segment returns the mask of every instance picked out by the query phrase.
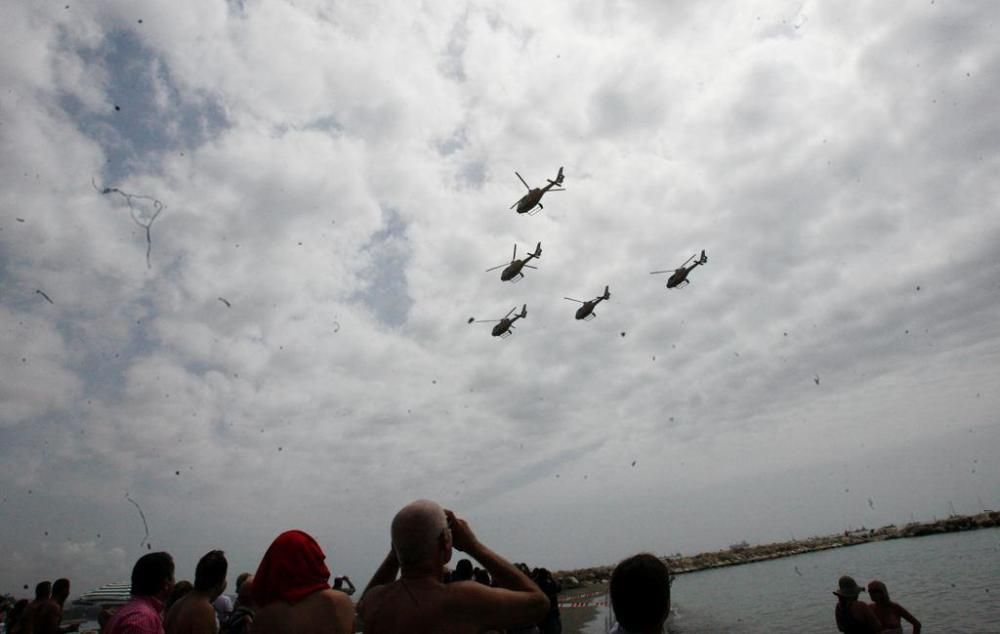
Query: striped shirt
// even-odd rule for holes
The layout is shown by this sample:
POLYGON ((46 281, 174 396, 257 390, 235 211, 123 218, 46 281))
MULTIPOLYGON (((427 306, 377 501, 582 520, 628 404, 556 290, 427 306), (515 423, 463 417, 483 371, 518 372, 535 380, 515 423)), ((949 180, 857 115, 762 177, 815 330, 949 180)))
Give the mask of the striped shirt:
POLYGON ((129 602, 117 610, 103 630, 104 634, 164 634, 162 615, 163 603, 153 597, 141 596, 134 596, 129 602))

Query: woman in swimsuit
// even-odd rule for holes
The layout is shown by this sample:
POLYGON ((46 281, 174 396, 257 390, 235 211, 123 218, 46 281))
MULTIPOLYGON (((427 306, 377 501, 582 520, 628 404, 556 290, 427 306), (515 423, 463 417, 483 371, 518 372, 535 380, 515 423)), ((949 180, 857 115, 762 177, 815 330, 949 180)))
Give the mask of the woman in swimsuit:
POLYGON ((873 601, 870 605, 882 625, 882 634, 903 634, 901 619, 910 623, 913 628, 913 634, 921 634, 921 623, 899 604, 891 601, 886 587, 883 582, 875 580, 870 582, 867 587, 870 596, 873 601))

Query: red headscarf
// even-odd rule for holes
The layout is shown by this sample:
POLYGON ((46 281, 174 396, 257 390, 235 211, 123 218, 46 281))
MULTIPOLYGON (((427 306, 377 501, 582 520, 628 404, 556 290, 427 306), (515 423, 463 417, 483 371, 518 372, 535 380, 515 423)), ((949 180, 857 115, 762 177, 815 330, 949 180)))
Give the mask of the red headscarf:
POLYGON ((254 601, 259 608, 276 601, 282 601, 292 604, 299 602, 307 596, 317 591, 329 588, 330 571, 324 562, 325 556, 320 546, 311 536, 300 530, 290 530, 279 535, 267 550, 258 568, 253 580, 252 592, 254 601))

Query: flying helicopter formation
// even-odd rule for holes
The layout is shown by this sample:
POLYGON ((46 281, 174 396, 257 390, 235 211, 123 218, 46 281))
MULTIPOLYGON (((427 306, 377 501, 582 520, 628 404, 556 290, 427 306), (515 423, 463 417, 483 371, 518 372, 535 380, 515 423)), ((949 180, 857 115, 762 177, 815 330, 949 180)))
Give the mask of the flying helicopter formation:
POLYGON ((683 286, 687 286, 690 282, 687 278, 690 272, 694 270, 697 266, 706 264, 708 260, 704 249, 696 261, 694 254, 682 264, 680 268, 673 270, 652 271, 650 274, 654 274, 672 273, 666 284, 666 288, 670 289, 677 288, 683 288, 683 286), (688 262, 695 260, 690 267, 685 268, 688 262))
MULTIPOLYGON (((548 184, 542 187, 532 188, 519 173, 515 171, 517 177, 529 192, 509 207, 518 214, 534 215, 544 208, 541 201, 546 193, 552 191, 567 191, 562 187, 564 180, 564 168, 560 167, 554 179, 546 179, 548 184)), ((491 267, 485 271, 490 272, 503 268, 499 277, 502 282, 518 283, 525 278, 524 269, 538 269, 529 261, 540 260, 542 253, 541 242, 538 242, 534 251, 519 259, 517 255, 517 244, 515 243, 510 262, 491 267)), ((671 273, 666 285, 667 289, 682 288, 690 284, 689 275, 696 267, 705 265, 708 260, 705 250, 701 250, 700 256, 691 255, 679 268, 671 270, 652 271, 651 274, 671 273)), ((469 318, 468 323, 493 323, 492 336, 504 339, 514 334, 514 322, 527 317, 527 305, 523 304, 520 313, 515 306, 500 319, 484 320, 469 318)), ((589 321, 597 317, 596 308, 599 303, 610 300, 610 286, 606 285, 602 294, 590 300, 585 301, 569 297, 563 298, 580 304, 574 315, 576 320, 589 321)))
POLYGON ((531 188, 520 174, 515 171, 516 175, 528 190, 528 193, 509 207, 512 209, 516 208, 517 214, 524 214, 535 215, 540 210, 544 208, 540 201, 545 193, 551 191, 566 191, 561 187, 564 178, 563 171, 563 167, 560 167, 555 180, 547 179, 548 185, 541 188, 531 188))
POLYGON ((536 245, 535 251, 530 253, 523 259, 517 259, 517 245, 515 244, 511 262, 508 264, 502 264, 486 270, 486 272, 490 272, 502 267, 506 267, 501 273, 501 281, 507 282, 508 281, 517 282, 524 277, 521 269, 526 268, 537 269, 537 267, 527 264, 532 259, 536 259, 540 258, 542 253, 541 242, 536 245))
POLYGON ((575 312, 575 320, 589 320, 594 318, 598 315, 594 311, 598 303, 604 300, 610 300, 609 286, 605 286, 603 294, 591 300, 583 301, 568 297, 564 297, 564 299, 580 303, 581 307, 575 312))

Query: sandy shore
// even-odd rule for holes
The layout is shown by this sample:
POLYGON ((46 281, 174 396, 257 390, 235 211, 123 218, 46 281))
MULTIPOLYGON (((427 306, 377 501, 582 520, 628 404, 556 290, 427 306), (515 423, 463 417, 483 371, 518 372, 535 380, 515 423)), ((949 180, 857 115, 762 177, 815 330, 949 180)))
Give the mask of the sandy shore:
POLYGON ((560 593, 559 598, 560 604, 569 603, 582 603, 591 604, 586 607, 560 607, 560 613, 563 634, 579 634, 583 631, 583 627, 597 615, 598 609, 593 603, 606 600, 607 584, 596 583, 560 593), (594 593, 601 593, 601 596, 593 596, 594 593), (573 600, 578 597, 583 597, 578 601, 573 600))

